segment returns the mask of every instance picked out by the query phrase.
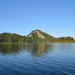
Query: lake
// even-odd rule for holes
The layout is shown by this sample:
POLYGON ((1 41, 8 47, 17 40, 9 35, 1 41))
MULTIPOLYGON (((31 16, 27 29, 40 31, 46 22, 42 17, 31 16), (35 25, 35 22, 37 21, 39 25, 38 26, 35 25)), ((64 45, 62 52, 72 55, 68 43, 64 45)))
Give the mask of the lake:
POLYGON ((4 45, 6 44, 2 45, 1 43, 0 48, 0 75, 75 75, 75 43, 31 43, 33 44, 28 43, 26 44, 14 44, 4 45))

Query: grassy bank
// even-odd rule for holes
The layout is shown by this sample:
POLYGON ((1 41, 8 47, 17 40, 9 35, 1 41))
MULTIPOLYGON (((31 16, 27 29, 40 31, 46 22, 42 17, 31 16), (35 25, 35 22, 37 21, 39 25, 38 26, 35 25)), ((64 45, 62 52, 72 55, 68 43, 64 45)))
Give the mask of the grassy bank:
POLYGON ((6 42, 0 43, 1 44, 19 44, 30 43, 75 43, 75 41, 56 41, 50 42, 46 41, 48 42, 18 42, 12 43, 14 42, 10 42, 4 43, 6 42))

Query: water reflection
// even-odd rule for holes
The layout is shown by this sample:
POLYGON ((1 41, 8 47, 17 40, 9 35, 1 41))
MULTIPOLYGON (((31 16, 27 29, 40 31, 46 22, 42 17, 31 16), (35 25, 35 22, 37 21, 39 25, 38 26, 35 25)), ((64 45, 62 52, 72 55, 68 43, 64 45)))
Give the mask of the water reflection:
MULTIPOLYGON (((33 43, 31 44, 4 44, 2 45, 1 43, 0 48, 0 54, 8 55, 8 54, 12 55, 10 54, 16 54, 20 52, 25 51, 27 50, 31 55, 35 56, 39 56, 44 53, 48 51, 48 48, 51 48, 49 47, 53 48, 51 47, 53 46, 46 43, 33 43)), ((51 50, 52 50, 53 49, 51 49, 51 50)))
POLYGON ((50 44, 46 43, 28 43, 24 44, 15 44, 11 45, 13 44, 5 45, 0 45, 0 75, 75 75, 75 43, 48 43, 50 44), (40 56, 41 55, 43 56, 40 56), (41 57, 38 57, 39 56, 41 57))
POLYGON ((31 55, 38 56, 39 56, 44 53, 47 52, 49 47, 51 47, 53 46, 46 43, 34 43, 36 44, 32 43, 34 44, 28 45, 28 49, 31 54, 31 55))
POLYGON ((12 54, 13 53, 17 53, 21 51, 25 48, 25 45, 20 45, 22 44, 18 45, 20 44, 1 44, 0 47, 0 53, 4 54, 5 55, 12 54))

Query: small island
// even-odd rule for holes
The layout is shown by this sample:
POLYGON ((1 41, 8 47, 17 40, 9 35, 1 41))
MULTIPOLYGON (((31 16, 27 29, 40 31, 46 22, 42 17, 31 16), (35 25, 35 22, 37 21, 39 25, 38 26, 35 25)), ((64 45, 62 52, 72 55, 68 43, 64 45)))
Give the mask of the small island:
POLYGON ((37 29, 35 30, 34 30, 26 36, 21 35, 14 33, 7 33, 5 32, 0 34, 0 44, 11 44, 24 43, 28 43, 41 42, 54 43, 75 43, 75 39, 74 38, 69 36, 65 37, 61 37, 57 38, 50 35, 37 29))

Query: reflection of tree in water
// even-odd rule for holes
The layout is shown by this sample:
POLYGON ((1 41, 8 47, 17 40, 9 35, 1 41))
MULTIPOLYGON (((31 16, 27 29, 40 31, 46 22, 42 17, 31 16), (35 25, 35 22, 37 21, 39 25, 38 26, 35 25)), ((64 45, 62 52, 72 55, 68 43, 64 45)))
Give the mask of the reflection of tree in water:
POLYGON ((2 54, 6 54, 17 53, 21 51, 21 49, 22 51, 24 47, 25 49, 25 45, 21 45, 17 44, 16 45, 12 44, 4 44, 2 45, 1 43, 0 47, 0 51, 2 54))
POLYGON ((22 51, 27 50, 31 55, 35 56, 39 56, 43 53, 48 51, 48 50, 52 50, 52 45, 50 45, 46 43, 32 43, 30 44, 4 44, 2 45, 1 43, 0 48, 0 53, 5 55, 12 54, 16 54, 20 52, 24 52, 22 51), (48 49, 48 48, 49 48, 50 49, 48 49))
POLYGON ((49 50, 47 49, 50 47, 51 47, 53 46, 46 43, 34 43, 30 45, 28 45, 28 49, 31 54, 35 56, 39 56, 43 53, 49 50))

